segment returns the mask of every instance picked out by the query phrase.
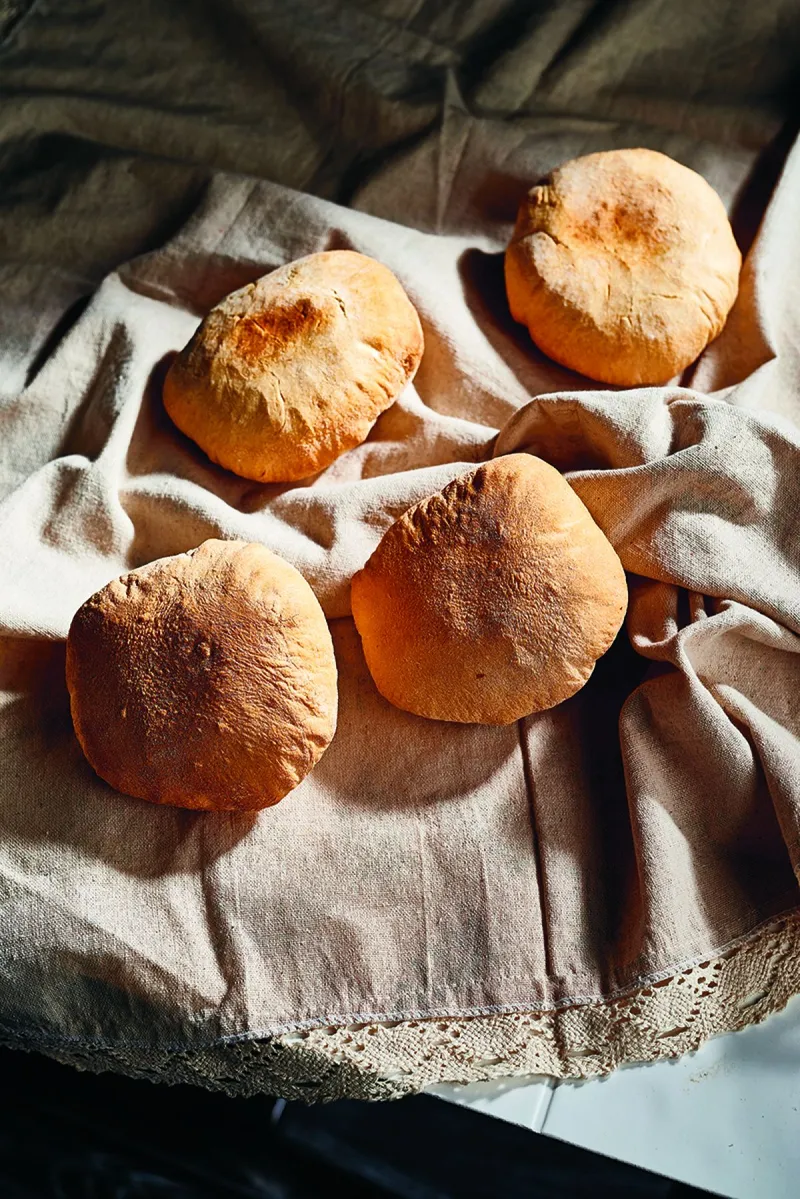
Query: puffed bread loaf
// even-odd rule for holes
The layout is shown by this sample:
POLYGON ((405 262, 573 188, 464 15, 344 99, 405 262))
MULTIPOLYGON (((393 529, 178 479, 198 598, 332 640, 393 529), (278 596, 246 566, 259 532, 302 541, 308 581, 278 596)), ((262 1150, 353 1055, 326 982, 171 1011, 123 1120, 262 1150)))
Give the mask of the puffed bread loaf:
POLYGON ((486 463, 410 509, 388 529, 372 556, 351 583, 352 610, 370 672, 380 693, 394 705, 421 716, 450 721, 505 724, 564 701, 587 682, 596 661, 614 641, 628 604, 625 574, 616 553, 579 498, 555 469, 531 455, 514 454, 486 463))
POLYGON ((563 164, 528 194, 521 204, 515 230, 505 256, 506 289, 512 316, 527 327, 535 344, 554 360, 595 380, 625 386, 665 383, 685 369, 720 332, 737 295, 741 258, 721 199, 700 175, 662 154, 646 149, 628 149, 596 153, 563 164))
POLYGON ((75 732, 94 771, 121 792, 157 803, 189 808, 238 811, 259 809, 275 803, 300 783, 324 752, 336 729, 337 673, 330 634, 323 612, 305 579, 290 565, 258 543, 210 540, 188 553, 158 560, 108 584, 83 604, 72 621, 67 644, 67 678, 75 732))
POLYGON ((207 316, 166 374, 163 396, 169 417, 215 462, 244 477, 263 483, 299 480, 321 471, 347 450, 364 441, 378 416, 395 401, 417 370, 423 349, 423 336, 418 314, 394 274, 378 261, 354 251, 336 249, 296 260, 223 299, 207 316))

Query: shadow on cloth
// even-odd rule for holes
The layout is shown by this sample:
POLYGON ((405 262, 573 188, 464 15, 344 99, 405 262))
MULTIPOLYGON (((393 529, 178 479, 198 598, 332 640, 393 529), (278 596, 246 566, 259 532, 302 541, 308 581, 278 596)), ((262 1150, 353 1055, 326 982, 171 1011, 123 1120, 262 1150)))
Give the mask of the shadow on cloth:
POLYGON ((194 441, 178 429, 169 416, 163 403, 163 388, 166 375, 177 354, 173 351, 162 357, 152 370, 135 423, 126 456, 126 470, 137 481, 149 476, 172 477, 174 494, 159 492, 158 519, 153 519, 155 508, 146 486, 129 488, 121 499, 134 528, 134 538, 128 552, 129 565, 136 567, 159 557, 187 551, 207 539, 226 535, 223 525, 231 510, 245 514, 260 511, 285 492, 310 486, 318 475, 302 481, 279 484, 261 484, 241 477, 213 462, 194 441), (180 486, 185 483, 198 486, 221 502, 218 520, 205 515, 180 491, 175 489, 175 482, 180 486))
POLYGON ((339 713, 336 737, 314 771, 314 779, 333 799, 350 809, 354 806, 377 812, 434 806, 441 801, 462 798, 466 789, 476 792, 504 768, 519 751, 516 725, 501 727, 466 725, 429 720, 399 710, 380 695, 368 671, 357 630, 351 618, 331 622, 339 672, 339 713), (381 745, 381 756, 374 755, 374 745, 381 745))
POLYGON ((597 382, 563 367, 545 355, 533 342, 526 328, 514 320, 509 309, 505 286, 503 252, 489 253, 474 247, 463 252, 458 261, 458 268, 467 306, 475 321, 493 348, 505 361, 532 398, 545 392, 596 389, 597 382))
POLYGON ((255 813, 198 813, 154 805, 116 792, 96 776, 83 755, 73 731, 64 676, 65 648, 64 643, 7 638, 0 640, 0 689, 19 693, 0 709, 0 752, 5 766, 0 780, 0 834, 6 843, 24 848, 25 844, 47 842, 55 846, 73 846, 89 858, 98 858, 126 874, 148 879, 175 873, 194 873, 227 853, 251 831, 256 819, 255 813), (72 775, 73 783, 67 789, 63 776, 72 775), (53 795, 71 797, 55 804, 53 795))

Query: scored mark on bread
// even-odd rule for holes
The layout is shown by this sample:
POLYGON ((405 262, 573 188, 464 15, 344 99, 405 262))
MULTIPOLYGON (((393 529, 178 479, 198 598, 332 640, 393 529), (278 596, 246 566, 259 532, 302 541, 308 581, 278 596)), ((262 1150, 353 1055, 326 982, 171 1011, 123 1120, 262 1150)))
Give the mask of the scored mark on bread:
POLYGON ((344 300, 336 289, 332 289, 331 293, 346 319, 348 315, 346 305, 344 300))

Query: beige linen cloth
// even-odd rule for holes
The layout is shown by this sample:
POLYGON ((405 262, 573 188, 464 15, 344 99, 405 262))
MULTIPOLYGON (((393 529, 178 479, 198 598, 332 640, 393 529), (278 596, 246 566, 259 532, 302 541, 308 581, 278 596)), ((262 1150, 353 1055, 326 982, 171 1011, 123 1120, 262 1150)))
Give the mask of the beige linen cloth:
POLYGON ((764 1017, 800 989, 800 739, 800 152, 789 159, 744 270, 740 299, 726 329, 683 386, 609 392, 548 362, 509 317, 502 288, 502 242, 488 236, 433 236, 269 184, 218 176, 197 215, 164 247, 107 276, 86 310, 22 393, 0 411, 0 1037, 90 1067, 309 1097, 394 1095, 437 1081, 530 1072, 579 1077, 693 1048, 707 1036, 764 1017), (299 567, 330 618, 341 676, 337 738, 312 775, 279 806, 251 818, 160 809, 112 792, 86 765, 71 729, 63 678, 64 638, 77 605, 117 573, 216 536, 261 541, 299 567), (481 459, 518 450, 538 453, 562 468, 620 554, 631 580, 628 624, 581 694, 555 709, 501 729, 428 722, 391 708, 373 688, 349 613, 349 580, 399 513, 481 459), (364 443, 305 485, 260 486, 217 469, 169 423, 160 401, 164 368, 207 309, 228 291, 303 253, 347 246, 378 257, 397 273, 423 317, 427 348, 417 377, 364 443))

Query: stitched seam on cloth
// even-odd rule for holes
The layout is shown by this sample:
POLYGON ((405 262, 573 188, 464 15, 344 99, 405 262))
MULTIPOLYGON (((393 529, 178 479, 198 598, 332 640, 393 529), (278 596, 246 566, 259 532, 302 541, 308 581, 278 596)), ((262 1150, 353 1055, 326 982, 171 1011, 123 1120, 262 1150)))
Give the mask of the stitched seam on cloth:
MULTIPOLYGON (((672 979, 695 968, 701 963, 741 951, 760 936, 796 924, 800 934, 800 910, 792 909, 771 917, 743 936, 672 966, 667 970, 638 977, 629 985, 601 996, 574 997, 538 1007, 521 1001, 506 1005, 485 1005, 462 1008, 451 1006, 440 1008, 410 1009, 394 1011, 368 1011, 329 1015, 301 1021, 281 1022, 240 1033, 226 1034, 194 1045, 186 1042, 155 1046, 151 1042, 139 1041, 112 1042, 52 1033, 44 1029, 20 1028, 17 1034, 26 1039, 39 1037, 53 1042, 105 1049, 122 1048, 137 1048, 168 1052, 198 1052, 215 1047, 279 1037, 297 1032, 358 1024, 384 1024, 446 1019, 465 1020, 495 1016, 529 1015, 540 1017, 582 1009, 603 1007, 672 979)), ((11 1031, 9 1026, 0 1022, 0 1029, 11 1031)))
POLYGON ((316 1032, 235 1044, 218 1044, 172 1052, 147 1046, 138 1056, 130 1046, 70 1049, 62 1042, 0 1031, 0 1041, 17 1048, 40 1049, 63 1062, 87 1070, 112 1070, 154 1081, 187 1082, 234 1094, 272 1093, 308 1101, 340 1098, 391 1099, 446 1081, 461 1082, 535 1074, 567 1078, 591 1078, 630 1062, 655 1061, 692 1051, 710 1037, 760 1022, 800 991, 800 921, 794 918, 764 926, 735 951, 709 958, 691 969, 672 976, 662 988, 647 986, 621 1000, 548 1013, 466 1019, 429 1020, 320 1029, 316 1032), (685 1028, 675 1022, 688 1012, 685 1028))
POLYGON ((540 920, 544 953, 545 971, 548 978, 553 978, 552 961, 548 930, 548 908, 539 845, 539 838, 535 806, 535 784, 525 736, 525 720, 518 720, 516 726, 522 762, 523 776, 527 799, 527 808, 531 829, 532 847, 539 899, 540 920))
POLYGON ((245 189, 245 193, 241 203, 221 234, 215 241, 213 246, 210 250, 206 251, 207 257, 206 269, 202 277, 202 289, 205 287, 214 268, 214 256, 239 220, 256 189, 258 181, 253 179, 245 189))

